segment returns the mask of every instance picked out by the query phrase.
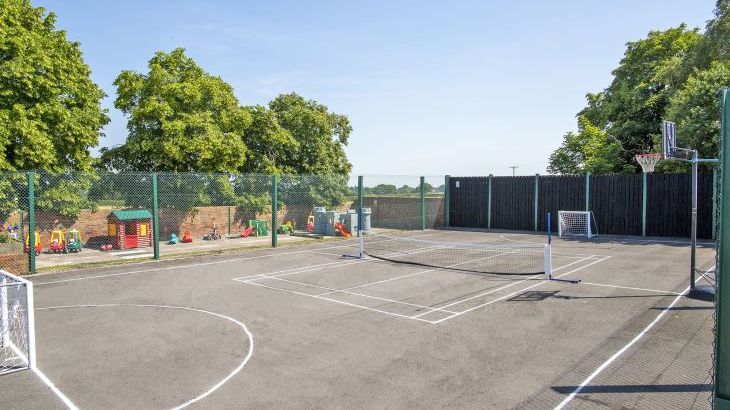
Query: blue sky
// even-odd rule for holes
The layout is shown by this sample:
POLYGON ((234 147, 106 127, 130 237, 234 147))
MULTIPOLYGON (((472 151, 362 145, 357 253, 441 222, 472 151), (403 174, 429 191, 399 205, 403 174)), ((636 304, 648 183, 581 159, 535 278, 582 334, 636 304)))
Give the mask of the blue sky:
POLYGON ((110 110, 112 121, 107 127, 102 146, 120 145, 126 137, 126 118, 113 108, 115 78, 123 68, 146 72, 146 64, 155 51, 182 47, 209 73, 220 76, 233 86, 241 104, 265 104, 280 93, 295 91, 349 117, 354 129, 347 152, 356 174, 457 175, 511 174, 510 165, 518 165, 518 174, 545 173, 548 155, 560 144, 564 132, 575 129, 575 115, 584 105, 584 94, 607 86, 628 42, 642 38, 652 29, 665 29, 683 23, 702 28, 711 17, 715 0, 593 0, 451 1, 288 2, 218 1, 144 1, 32 0, 33 4, 57 13, 57 27, 67 31, 70 39, 79 42, 94 79, 109 95, 103 104, 110 110))

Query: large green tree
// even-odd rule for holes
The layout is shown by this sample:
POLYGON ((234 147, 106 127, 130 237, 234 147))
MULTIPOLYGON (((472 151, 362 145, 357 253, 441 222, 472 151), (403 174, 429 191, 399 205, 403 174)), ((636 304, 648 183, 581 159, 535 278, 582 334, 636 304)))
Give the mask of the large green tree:
POLYGON ((623 152, 620 142, 609 136, 606 132, 595 125, 585 116, 579 116, 578 121, 578 132, 569 132, 565 134, 562 145, 552 154, 549 161, 548 172, 563 174, 583 174, 589 172, 597 174, 633 171, 633 166, 623 164, 621 160, 623 152))
MULTIPOLYGON (((88 149, 97 145, 104 125, 110 120, 100 104, 105 93, 90 79, 91 69, 84 63, 78 43, 69 41, 65 32, 55 29, 56 16, 40 8, 33 8, 28 0, 0 0, 0 147, 4 155, 0 155, 0 171, 29 170, 43 170, 37 174, 37 209, 58 212, 61 216, 76 217, 82 207, 89 206, 83 194, 95 176, 91 171, 95 162, 88 149), (78 172, 72 176, 69 171, 78 172)), ((0 213, 3 217, 17 208, 25 208, 27 186, 22 175, 5 173, 0 180, 0 213)))
POLYGON ((129 117, 128 123, 129 135, 125 144, 115 150, 108 150, 103 158, 107 165, 133 170, 220 172, 235 171, 242 167, 246 159, 246 147, 243 141, 243 133, 251 121, 251 114, 239 105, 231 86, 220 78, 207 73, 185 54, 183 49, 178 48, 169 53, 157 52, 149 62, 147 74, 125 70, 116 78, 117 96, 114 105, 129 117))

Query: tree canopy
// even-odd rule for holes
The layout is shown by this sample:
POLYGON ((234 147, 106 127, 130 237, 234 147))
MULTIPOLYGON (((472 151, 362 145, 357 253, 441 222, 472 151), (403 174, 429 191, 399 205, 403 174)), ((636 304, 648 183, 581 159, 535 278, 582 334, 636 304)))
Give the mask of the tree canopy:
MULTIPOLYGON (((635 154, 661 151, 661 121, 667 119, 677 122, 678 144, 698 149, 703 156, 716 158, 719 138, 718 93, 721 87, 730 85, 727 74, 730 57, 730 5, 730 0, 719 0, 715 12, 715 18, 709 22, 703 34, 697 29, 688 29, 684 24, 664 31, 651 31, 646 38, 627 43, 626 53, 613 73, 613 78, 609 86, 601 92, 587 94, 587 106, 578 113, 578 133, 570 132, 565 134, 562 145, 549 157, 548 173, 584 173, 640 172, 640 168, 634 160, 635 154), (582 145, 591 140, 591 147, 582 145)), ((676 171, 687 168, 681 164, 664 161, 657 166, 658 171, 676 171)))

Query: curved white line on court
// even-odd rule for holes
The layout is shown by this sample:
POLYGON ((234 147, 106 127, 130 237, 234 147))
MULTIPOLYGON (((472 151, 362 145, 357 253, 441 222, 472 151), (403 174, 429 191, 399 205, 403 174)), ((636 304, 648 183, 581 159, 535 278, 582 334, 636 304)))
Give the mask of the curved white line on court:
MULTIPOLYGON (((254 346, 253 335, 243 323, 231 317, 202 309, 182 306, 163 305, 151 304, 84 304, 82 305, 66 305, 36 308, 36 310, 68 309, 75 308, 104 307, 142 307, 163 308, 190 311, 208 314, 214 316, 233 322, 241 328, 249 339, 249 345, 248 352, 241 363, 231 372, 227 376, 203 393, 192 399, 171 409, 176 410, 182 409, 207 397, 218 389, 243 369, 252 356, 254 346)), ((63 398, 65 397, 62 393, 59 397, 63 398)))

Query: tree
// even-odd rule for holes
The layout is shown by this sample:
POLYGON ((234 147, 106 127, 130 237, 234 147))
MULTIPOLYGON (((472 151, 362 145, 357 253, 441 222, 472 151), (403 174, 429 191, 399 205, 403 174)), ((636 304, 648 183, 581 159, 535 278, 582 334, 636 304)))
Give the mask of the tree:
MULTIPOLYGON (((0 171, 29 170, 42 170, 36 177, 38 211, 52 210, 63 216, 76 217, 80 211, 80 207, 89 205, 81 198, 95 176, 91 172, 95 161, 88 150, 97 144, 103 127, 110 119, 100 105, 104 92, 90 80, 90 68, 84 63, 78 43, 67 40, 65 32, 55 29, 56 16, 40 8, 33 8, 28 0, 0 0, 0 147, 4 154, 0 158, 0 171), (68 174, 69 170, 80 171, 74 175, 68 174)), ((27 184, 23 175, 5 173, 0 180, 0 211, 3 219, 17 208, 26 209, 27 184)))
POLYGON ((145 74, 124 70, 116 79, 117 95, 115 106, 128 116, 129 136, 122 149, 106 151, 104 159, 108 165, 122 165, 132 170, 219 172, 236 171, 244 165, 246 158, 246 147, 243 141, 244 129, 252 122, 250 113, 238 105, 231 86, 218 77, 209 75, 184 53, 184 49, 178 48, 169 53, 157 52, 148 64, 149 72, 145 74), (119 154, 124 154, 123 160, 118 159, 119 154))
POLYGON ((586 116, 579 116, 578 121, 578 133, 570 132, 565 134, 562 145, 550 156, 548 172, 562 174, 583 174, 589 172, 597 174, 620 172, 633 172, 633 165, 622 163, 621 158, 623 154, 621 144, 595 125, 586 116))
POLYGON ((313 100, 306 100, 301 96, 295 93, 280 95, 269 103, 269 107, 276 117, 277 123, 295 139, 296 145, 285 145, 292 148, 291 155, 281 166, 298 174, 332 174, 347 175, 351 170, 352 166, 347 159, 344 148, 348 143, 349 136, 352 130, 349 120, 346 116, 330 112, 327 107, 313 100))
POLYGON ((730 85, 730 62, 721 63, 716 61, 706 70, 696 71, 688 80, 682 89, 674 95, 667 111, 667 117, 677 123, 678 146, 683 146, 698 150, 701 157, 712 158, 717 158, 719 154, 719 144, 721 131, 719 114, 721 109, 719 95, 721 89, 730 85))
POLYGON ((246 162, 238 169, 242 172, 265 173, 295 173, 296 169, 292 166, 300 146, 299 142, 293 137, 291 133, 280 125, 275 112, 264 107, 258 105, 246 108, 252 119, 251 125, 244 130, 243 140, 247 148, 246 153, 246 162))

